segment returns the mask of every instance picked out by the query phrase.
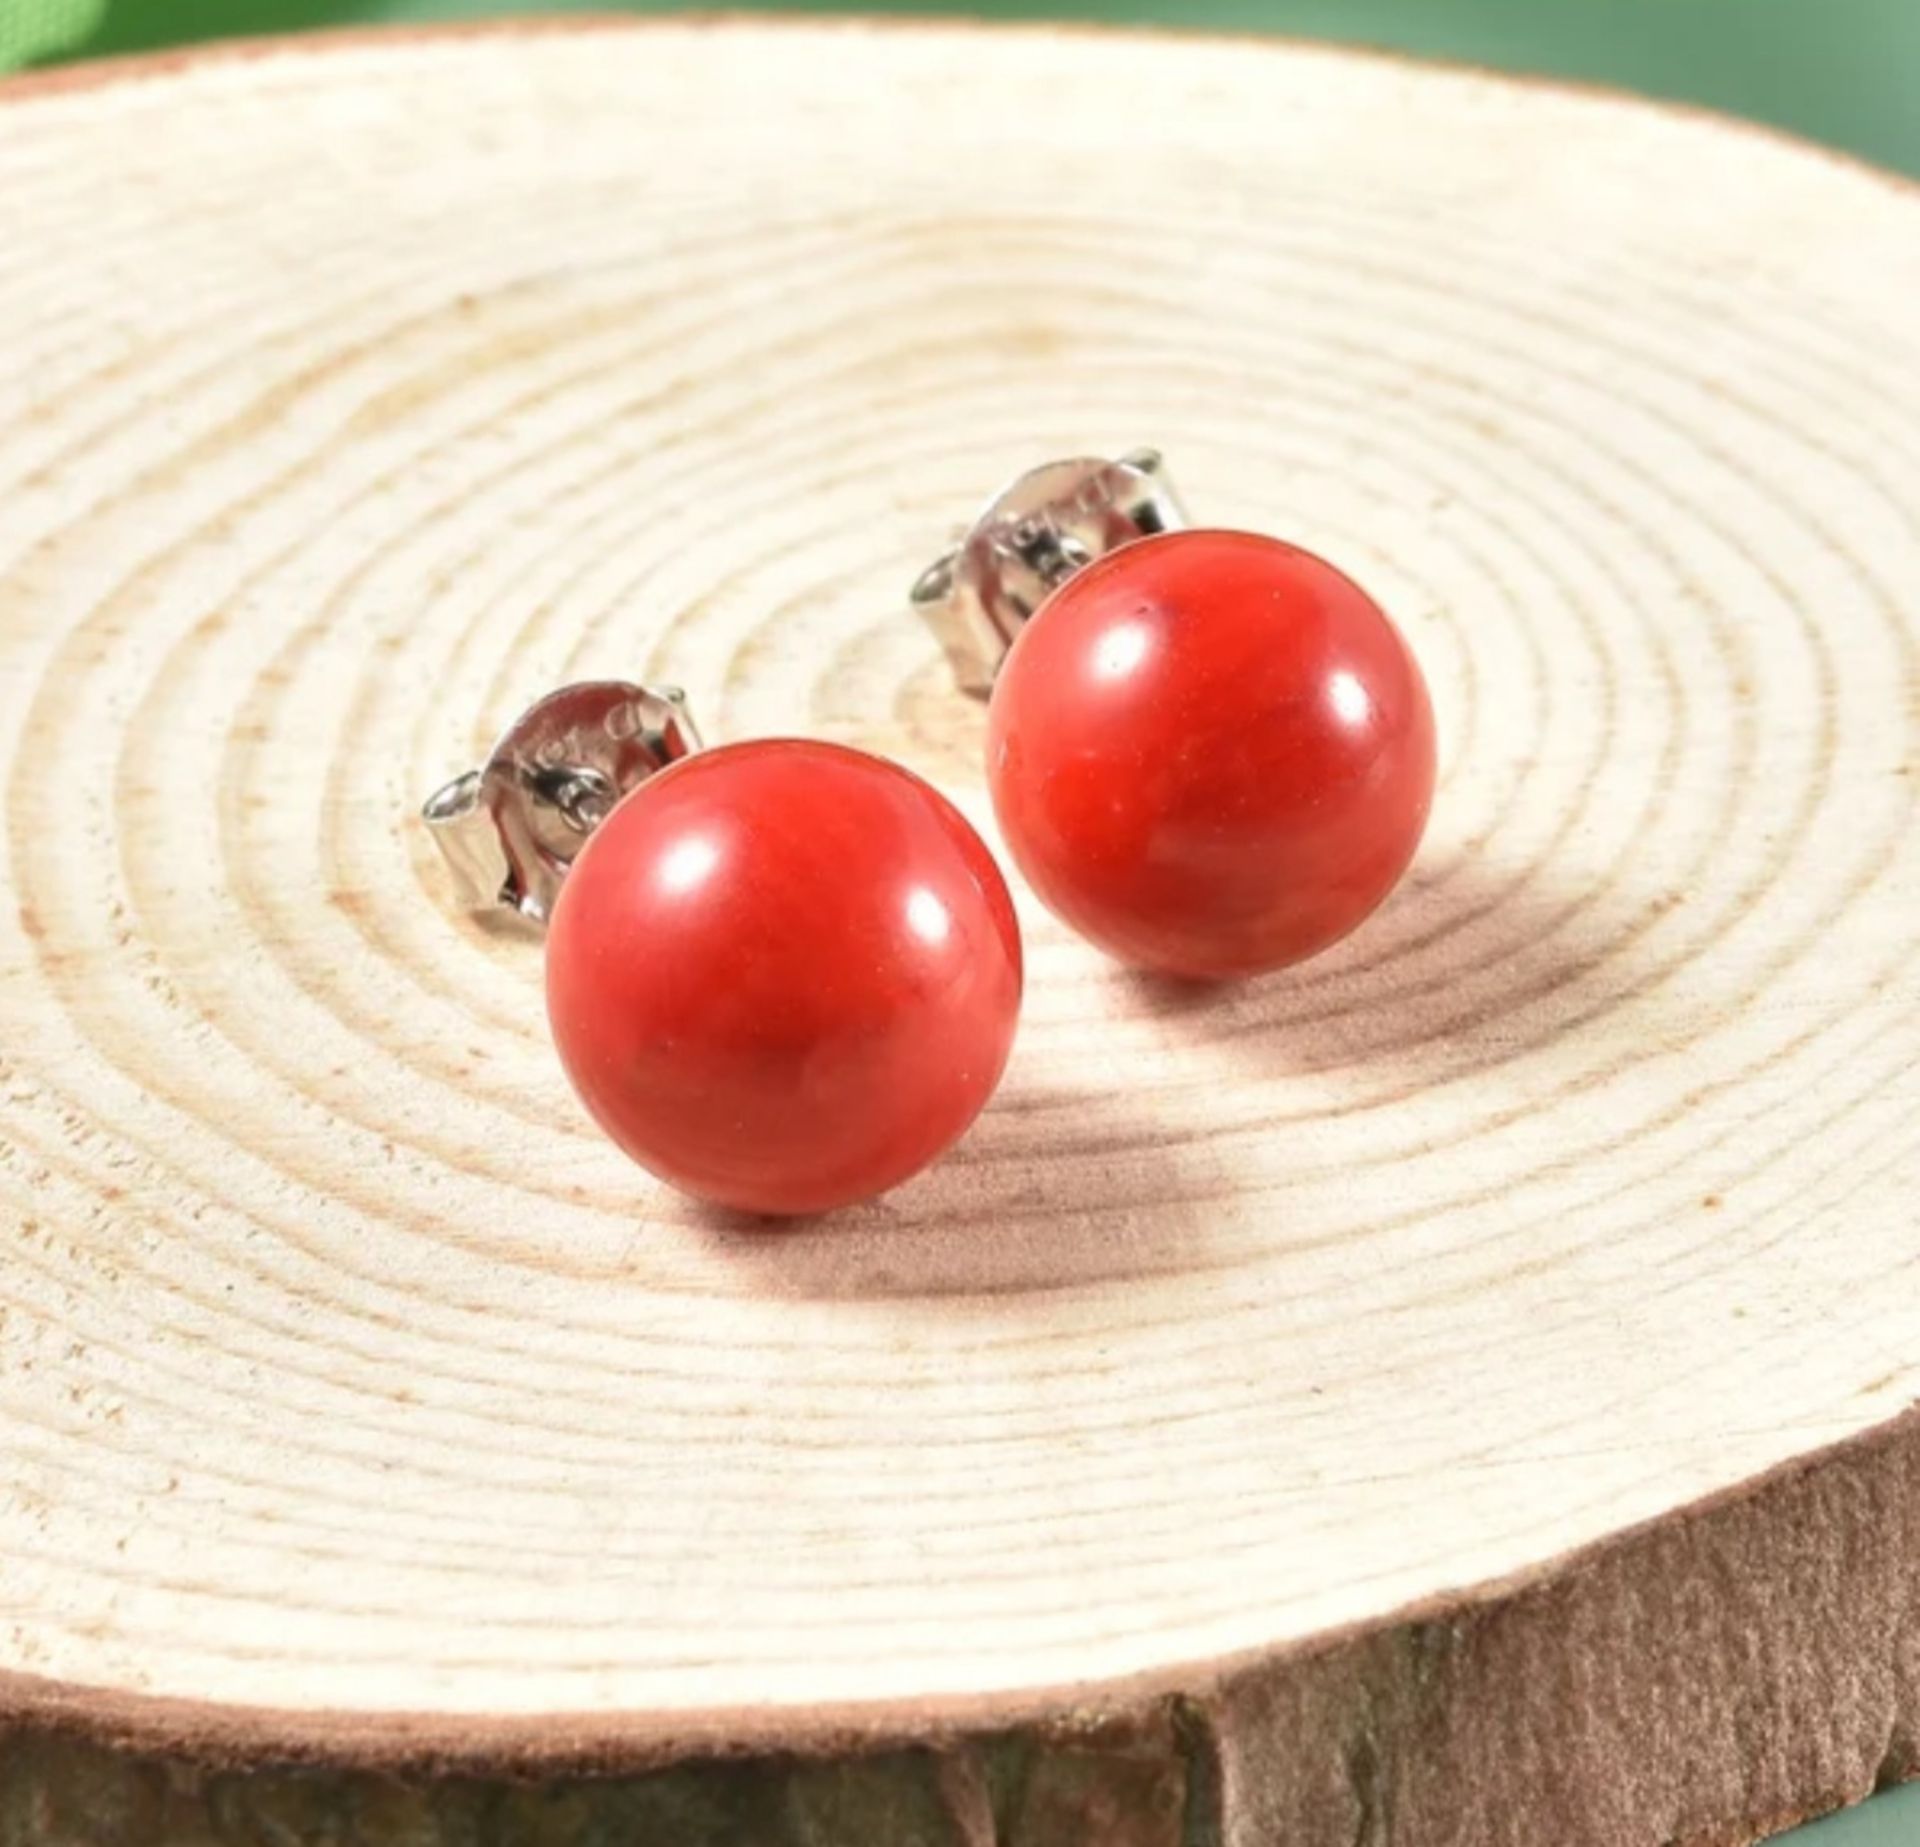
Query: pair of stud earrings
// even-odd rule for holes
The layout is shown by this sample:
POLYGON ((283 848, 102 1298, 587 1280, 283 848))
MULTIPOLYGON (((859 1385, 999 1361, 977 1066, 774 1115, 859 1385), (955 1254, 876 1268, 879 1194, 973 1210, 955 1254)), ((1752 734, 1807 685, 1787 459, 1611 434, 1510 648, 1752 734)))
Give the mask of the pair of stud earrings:
MULTIPOLYGON (((942 795, 901 767, 845 746, 786 738, 704 749, 680 691, 597 681, 560 689, 524 713, 479 768, 437 792, 423 810, 466 902, 546 923, 548 1016, 564 1068, 592 1115, 636 1162, 688 1192, 753 1213, 812 1214, 882 1193, 931 1163, 967 1129, 996 1087, 1012 1045, 1022 988, 1021 940, 1007 885, 982 838, 942 795)), ((989 697, 987 781, 1005 844, 1037 896, 1066 923, 1121 961, 1183 977, 1218 978, 1267 972, 1311 956, 1351 931, 1389 892, 1411 860, 1427 818, 1435 774, 1434 722, 1419 666, 1380 606, 1323 559, 1269 537, 1191 528, 1156 453, 1033 469, 1003 492, 911 592, 966 691, 989 697)))

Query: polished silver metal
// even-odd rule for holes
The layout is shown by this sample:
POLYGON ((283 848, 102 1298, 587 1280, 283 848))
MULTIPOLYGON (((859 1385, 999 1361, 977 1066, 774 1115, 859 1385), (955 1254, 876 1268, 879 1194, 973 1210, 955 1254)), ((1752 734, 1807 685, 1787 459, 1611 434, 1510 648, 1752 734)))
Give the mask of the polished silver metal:
POLYGON ((569 684, 536 702, 506 731, 482 765, 447 784, 428 799, 420 812, 453 873, 460 899, 471 910, 506 908, 537 924, 545 923, 571 864, 592 832, 623 796, 659 771, 702 747, 681 689, 613 681, 569 684))
POLYGON ((958 544, 924 571, 911 590, 911 603, 934 630, 962 690, 985 697, 1021 626, 1062 582, 1095 559, 1139 539, 1186 526, 1189 520, 1156 450, 1142 448, 1113 461, 1086 457, 1047 464, 1025 473, 993 499, 958 544))

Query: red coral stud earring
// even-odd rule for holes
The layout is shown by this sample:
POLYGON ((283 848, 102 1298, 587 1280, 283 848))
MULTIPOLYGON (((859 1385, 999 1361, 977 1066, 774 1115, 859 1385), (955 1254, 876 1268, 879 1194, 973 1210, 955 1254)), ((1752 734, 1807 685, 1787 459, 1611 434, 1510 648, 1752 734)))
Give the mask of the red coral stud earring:
POLYGON ((1021 945, 1008 890, 983 841, 946 798, 904 769, 849 747, 781 739, 702 750, 680 695, 617 682, 567 687, 529 710, 480 769, 443 788, 423 810, 469 902, 548 922, 548 1018, 565 1069, 591 1114, 632 1159, 685 1191, 750 1212, 797 1214, 825 1211, 884 1192, 932 1162, 969 1126, 996 1086, 1012 1044, 1022 984, 1021 945))
POLYGON ((1056 463, 1023 477, 991 504, 960 547, 922 576, 912 598, 940 635, 963 688, 991 688, 987 778, 1006 845, 1038 896, 1069 925, 1122 961, 1175 974, 1212 978, 1274 970, 1319 952, 1355 928, 1393 888, 1412 858, 1427 820, 1436 769, 1431 702, 1419 666, 1389 618, 1363 590, 1320 557, 1266 536, 1189 528, 1157 455, 1144 451, 1121 460, 1056 463))

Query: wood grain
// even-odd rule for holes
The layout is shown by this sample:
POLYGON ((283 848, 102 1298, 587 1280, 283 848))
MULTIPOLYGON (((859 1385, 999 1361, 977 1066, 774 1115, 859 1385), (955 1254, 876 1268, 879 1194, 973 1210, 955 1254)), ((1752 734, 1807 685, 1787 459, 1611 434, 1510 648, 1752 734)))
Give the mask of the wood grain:
POLYGON ((339 41, 14 88, 0 116, 0 870, 1 1841, 21 1843, 1152 1847, 1741 1840, 1914 1768, 1920 1452, 1915 1193, 1920 1192, 1920 202, 1890 180, 1744 129, 1624 101, 1295 47, 1055 32, 615 23, 566 30, 339 41), (1378 593, 1422 654, 1442 723, 1443 781, 1429 842, 1403 893, 1351 943, 1291 976, 1211 994, 1145 983, 1105 965, 1026 902, 1030 1003, 1002 1096, 952 1159, 874 1208, 772 1237, 679 1200, 622 1162, 573 1105, 542 1029, 537 944, 457 917, 411 809, 533 695, 572 676, 649 676, 687 685, 710 738, 805 731, 900 755, 985 823, 978 705, 954 695, 904 588, 986 491, 1041 458, 1158 443, 1198 513, 1318 548, 1378 593))

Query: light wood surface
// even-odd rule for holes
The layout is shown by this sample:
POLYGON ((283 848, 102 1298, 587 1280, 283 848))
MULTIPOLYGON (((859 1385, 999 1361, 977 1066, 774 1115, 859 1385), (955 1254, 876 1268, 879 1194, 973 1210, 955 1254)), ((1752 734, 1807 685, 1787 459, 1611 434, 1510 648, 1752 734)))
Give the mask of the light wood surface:
POLYGON ((0 1655, 13 1747, 0 1791, 32 1841, 584 1842, 625 1801, 622 1839, 850 1847, 1738 1840, 1911 1768, 1920 1428, 1899 1420, 1920 1380, 1920 749, 1920 200, 1891 181, 1749 130, 1619 100, 1301 48, 1048 32, 617 24, 294 48, 17 87, 0 113, 0 1376, 0 1655), (1101 962, 1026 901, 1030 999, 1002 1095, 951 1160, 881 1204, 806 1230, 759 1234, 657 1188, 589 1129, 545 1038, 537 943, 459 919, 411 809, 531 697, 568 677, 645 675, 687 685, 711 739, 802 731, 900 755, 983 823, 981 720, 902 607, 909 580, 988 490, 1032 461, 1158 443, 1198 514, 1321 549, 1383 598, 1425 662, 1442 727, 1443 779, 1426 848, 1402 893, 1351 943, 1291 976, 1209 994, 1141 982, 1101 962), (293 1758, 333 1767, 303 1780, 209 1770, 293 1758), (487 1788, 498 1837, 458 1832, 487 1788), (378 1764, 478 1778, 390 1784, 378 1764))

